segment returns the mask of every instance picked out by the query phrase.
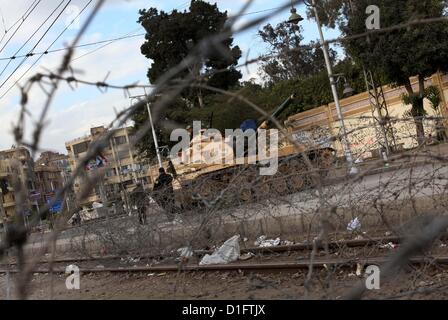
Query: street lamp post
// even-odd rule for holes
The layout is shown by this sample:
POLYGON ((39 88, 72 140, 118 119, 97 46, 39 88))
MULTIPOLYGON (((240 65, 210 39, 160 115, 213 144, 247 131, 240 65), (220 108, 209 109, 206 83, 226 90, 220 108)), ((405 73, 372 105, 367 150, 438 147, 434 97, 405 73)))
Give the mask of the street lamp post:
POLYGON ((129 98, 134 99, 145 97, 146 101, 146 105, 150 123, 152 131, 154 143, 158 160, 159 166, 159 168, 163 168, 162 158, 161 155, 160 151, 157 137, 155 127, 153 121, 150 105, 147 93, 145 88, 145 95, 133 96, 129 98))
MULTIPOLYGON (((347 133, 341 108, 338 94, 337 89, 337 82, 334 75, 329 55, 328 50, 327 44, 326 44, 320 21, 316 4, 316 0, 311 0, 311 5, 313 9, 317 25, 319 31, 320 41, 321 46, 324 56, 326 66, 330 82, 332 92, 338 117, 339 122, 342 132, 342 138, 341 138, 345 156, 349 166, 350 173, 357 173, 358 171, 354 164, 353 157, 347 137, 347 133)), ((288 22, 297 23, 304 19, 302 19, 295 17, 291 17, 288 22)), ((295 11, 291 11, 294 16, 295 11)))

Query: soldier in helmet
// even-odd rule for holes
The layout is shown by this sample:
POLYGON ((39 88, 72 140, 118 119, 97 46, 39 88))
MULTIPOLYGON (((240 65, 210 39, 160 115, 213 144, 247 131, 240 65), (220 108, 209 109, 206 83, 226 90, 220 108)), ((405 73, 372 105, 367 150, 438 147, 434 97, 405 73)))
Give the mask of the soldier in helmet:
POLYGON ((134 206, 136 206, 137 211, 139 220, 140 225, 146 225, 147 221, 146 207, 145 198, 146 200, 144 189, 141 183, 136 183, 136 187, 131 195, 131 200, 134 206))
POLYGON ((159 206, 160 206, 165 210, 169 220, 173 221, 175 217, 175 202, 174 191, 172 183, 173 183, 173 178, 170 174, 166 173, 165 168, 159 168, 159 176, 156 181, 154 185, 153 192, 155 200, 159 206))

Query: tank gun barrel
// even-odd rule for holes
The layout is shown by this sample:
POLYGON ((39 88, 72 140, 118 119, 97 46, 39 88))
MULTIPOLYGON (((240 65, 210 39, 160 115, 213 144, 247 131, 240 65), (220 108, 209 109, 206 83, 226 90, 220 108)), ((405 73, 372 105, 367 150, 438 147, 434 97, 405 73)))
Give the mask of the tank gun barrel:
MULTIPOLYGON (((292 94, 271 114, 270 118, 272 118, 277 119, 291 104, 295 98, 295 94, 292 94)), ((270 119, 266 119, 264 118, 261 123, 258 127, 258 129, 262 129, 267 127, 270 121, 270 119)))

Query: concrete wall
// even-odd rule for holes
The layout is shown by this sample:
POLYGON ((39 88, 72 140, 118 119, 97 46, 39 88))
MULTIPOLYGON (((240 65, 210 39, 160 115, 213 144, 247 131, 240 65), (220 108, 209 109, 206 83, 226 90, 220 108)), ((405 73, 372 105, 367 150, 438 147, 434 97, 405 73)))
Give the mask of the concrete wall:
MULTIPOLYGON (((349 135, 352 150, 357 156, 362 155, 379 148, 378 140, 383 138, 374 127, 379 127, 377 122, 373 117, 373 111, 369 101, 369 94, 365 92, 341 101, 342 112, 349 135)), ((407 93, 404 87, 394 88, 390 86, 382 86, 387 104, 390 117, 396 120, 393 125, 396 144, 406 149, 412 148, 417 146, 415 125, 412 119, 405 119, 404 114, 411 109, 411 105, 405 105, 402 101, 402 94, 407 93)), ((334 102, 308 111, 291 116, 286 122, 286 124, 291 132, 302 131, 314 131, 318 128, 329 136, 337 136, 340 128, 334 102)), ((448 75, 436 74, 426 80, 425 87, 435 84, 443 94, 441 108, 442 116, 446 118, 448 113, 448 75)), ((434 137, 435 127, 434 120, 425 120, 424 124, 427 136, 432 133, 434 137)), ((434 116, 438 116, 430 106, 429 102, 425 99, 425 109, 429 117, 434 116)), ((342 145, 337 141, 334 146, 342 156, 342 145)), ((412 78, 411 81, 416 92, 418 85, 416 78, 412 78)))

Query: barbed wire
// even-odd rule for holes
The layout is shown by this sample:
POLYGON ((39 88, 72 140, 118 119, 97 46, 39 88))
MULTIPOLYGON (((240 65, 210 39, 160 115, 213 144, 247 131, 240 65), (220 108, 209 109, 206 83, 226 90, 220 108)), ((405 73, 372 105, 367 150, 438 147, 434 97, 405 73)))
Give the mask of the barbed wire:
MULTIPOLYGON (((223 95, 240 102, 272 122, 296 151, 291 155, 279 158, 279 174, 270 178, 253 175, 258 166, 235 166, 226 184, 219 181, 219 172, 194 178, 181 175, 177 182, 181 184, 192 180, 191 194, 187 198, 196 204, 179 209, 182 214, 182 222, 176 224, 165 219, 166 209, 157 205, 152 206, 147 203, 154 194, 149 192, 135 205, 144 209, 148 224, 143 226, 124 209, 123 215, 115 221, 108 216, 103 222, 95 222, 72 230, 71 249, 76 249, 84 256, 91 256, 99 250, 125 255, 163 255, 183 247, 211 248, 236 233, 254 240, 261 235, 279 235, 283 238, 290 237, 309 248, 307 270, 301 276, 303 284, 288 292, 282 285, 258 276, 251 276, 248 281, 274 290, 289 297, 311 297, 315 294, 328 297, 334 295, 333 286, 338 284, 337 277, 344 271, 334 258, 347 258, 350 263, 363 263, 370 258, 377 258, 386 250, 377 243, 352 250, 339 243, 330 245, 334 239, 370 239, 390 232, 399 236, 412 235, 383 267, 385 276, 396 275, 396 269, 405 264, 423 249, 434 248, 434 244, 447 229, 446 214, 447 156, 443 153, 429 152, 433 146, 424 144, 408 152, 398 153, 387 160, 380 159, 362 164, 361 173, 349 177, 344 159, 336 159, 329 169, 308 153, 313 147, 304 148, 281 123, 262 108, 240 94, 205 85, 201 77, 190 73, 183 79, 177 79, 178 75, 220 47, 221 42, 235 32, 242 32, 262 23, 269 15, 249 21, 235 31, 231 28, 200 42, 181 63, 170 70, 152 86, 133 84, 121 86, 102 81, 92 82, 77 78, 70 66, 77 44, 104 1, 99 1, 66 53, 57 72, 39 73, 32 77, 21 90, 21 112, 14 128, 15 139, 18 146, 28 146, 34 157, 41 148, 41 141, 53 99, 61 84, 95 86, 103 92, 109 88, 127 91, 132 88, 152 88, 148 97, 152 102, 152 110, 157 123, 163 125, 160 115, 186 88, 199 88, 223 95), (34 86, 40 86, 46 98, 29 142, 24 137, 26 118, 30 113, 28 95, 34 86), (362 227, 347 228, 355 217, 362 221, 362 227), (407 226, 403 222, 412 221, 422 216, 424 221, 415 221, 415 225, 407 226), (317 265, 326 259, 322 271, 317 272, 317 265), (392 170, 386 170, 385 164, 397 166, 392 170), (247 200, 248 191, 256 200, 247 200), (88 247, 87 243, 95 244, 96 248, 88 247), (322 289, 314 282, 322 282, 322 289)), ((91 143, 85 155, 79 158, 70 177, 56 195, 26 227, 21 219, 0 245, 0 257, 4 257, 7 249, 16 248, 21 274, 18 287, 21 299, 28 295, 27 287, 40 257, 47 251, 51 252, 51 263, 55 259, 58 233, 63 230, 67 218, 78 211, 77 207, 65 210, 49 240, 43 243, 41 249, 29 265, 25 265, 27 254, 24 250, 28 232, 46 215, 57 201, 65 200, 78 179, 85 179, 79 195, 79 202, 87 199, 90 193, 105 180, 101 170, 88 176, 84 167, 108 147, 116 129, 122 127, 147 101, 143 100, 118 113, 105 132, 91 143)), ((350 125, 348 132, 353 145, 358 144, 357 154, 362 155, 379 143, 379 137, 373 134, 371 143, 366 143, 365 138, 375 126, 375 117, 360 116, 350 120, 358 120, 357 124, 350 125)), ((415 133, 410 125, 414 118, 391 117, 395 130, 400 130, 400 140, 415 140, 415 133)), ((24 211, 26 193, 16 178, 14 188, 19 204, 17 211, 18 215, 24 211)), ((147 123, 134 133, 130 145, 132 149, 152 128, 147 123)), ((436 116, 422 117, 427 129, 433 132, 437 129, 436 121, 446 119, 436 116)), ((349 298, 360 298, 364 293, 365 285, 343 296, 349 298)), ((326 140, 336 142, 341 138, 339 132, 329 130, 326 140)), ((308 129, 311 135, 319 136, 329 128, 308 129)), ((236 16, 242 16, 250 4, 250 0, 236 16)), ((417 278, 423 277, 425 272, 417 271, 411 274, 417 278)), ((189 263, 187 259, 178 264, 179 271, 189 263)), ((275 10, 282 11, 291 4, 287 3, 275 10)), ((433 265, 428 262, 423 265, 429 269, 433 265)), ((293 254, 293 259, 305 259, 293 254)), ((291 261, 279 255, 280 260, 291 261)), ((346 275, 344 282, 352 276, 346 275)))

